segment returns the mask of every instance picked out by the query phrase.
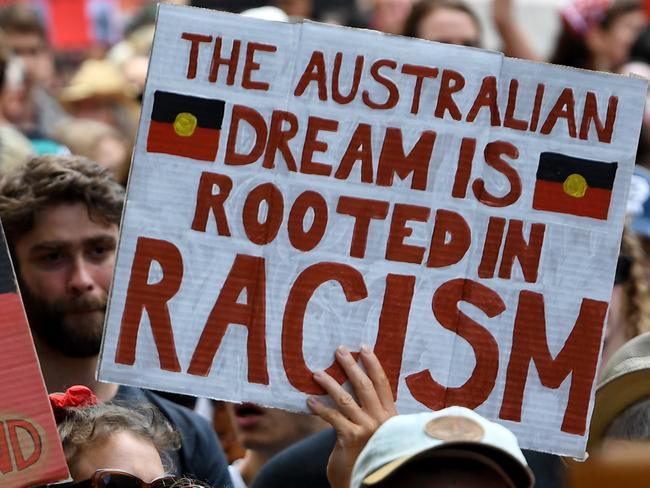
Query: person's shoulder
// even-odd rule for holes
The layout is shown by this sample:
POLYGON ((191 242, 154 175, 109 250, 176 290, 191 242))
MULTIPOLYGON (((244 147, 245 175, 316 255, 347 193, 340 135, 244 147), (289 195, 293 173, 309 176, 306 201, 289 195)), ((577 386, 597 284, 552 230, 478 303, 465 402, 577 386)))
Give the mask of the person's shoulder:
POLYGON ((205 429, 210 426, 209 422, 195 412, 181 405, 175 403, 149 390, 141 390, 147 401, 154 405, 171 421, 175 424, 187 424, 191 426, 198 426, 201 432, 205 432, 205 429))
POLYGON ((303 440, 292 445, 271 458, 262 468, 253 482, 252 488, 329 488, 329 483, 326 476, 327 465, 329 457, 336 441, 336 435, 334 429, 328 428, 303 440))

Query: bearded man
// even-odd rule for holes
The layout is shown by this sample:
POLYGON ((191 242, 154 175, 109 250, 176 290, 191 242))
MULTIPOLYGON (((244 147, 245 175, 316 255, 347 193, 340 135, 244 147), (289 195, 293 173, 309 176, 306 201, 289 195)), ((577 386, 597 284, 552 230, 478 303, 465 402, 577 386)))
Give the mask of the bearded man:
POLYGON ((226 460, 210 425, 191 411, 176 405, 146 390, 96 381, 95 377, 103 330, 104 317, 113 270, 124 195, 123 189, 111 176, 109 172, 87 159, 75 156, 39 156, 5 177, 0 184, 0 219, 3 224, 46 386, 49 392, 62 392, 72 385, 84 385, 92 389, 100 401, 117 400, 124 404, 147 403, 155 405, 181 434, 181 449, 173 454, 178 474, 189 475, 217 486, 230 486, 226 460))

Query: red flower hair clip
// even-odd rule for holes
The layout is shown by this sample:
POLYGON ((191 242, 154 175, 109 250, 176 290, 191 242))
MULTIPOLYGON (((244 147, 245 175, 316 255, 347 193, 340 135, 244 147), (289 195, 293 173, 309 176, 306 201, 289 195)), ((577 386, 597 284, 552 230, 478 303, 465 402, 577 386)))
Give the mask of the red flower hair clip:
POLYGON ((71 408, 82 408, 97 405, 98 402, 96 397, 88 387, 81 385, 76 385, 67 389, 65 393, 53 393, 49 395, 51 405, 57 424, 65 418, 66 409, 71 408))

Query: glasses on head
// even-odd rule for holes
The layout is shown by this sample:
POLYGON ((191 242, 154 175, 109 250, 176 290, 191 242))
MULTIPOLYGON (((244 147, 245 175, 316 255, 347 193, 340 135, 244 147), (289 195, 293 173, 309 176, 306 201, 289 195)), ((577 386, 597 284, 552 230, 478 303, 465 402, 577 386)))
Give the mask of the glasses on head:
POLYGON ((170 476, 161 477, 150 482, 146 482, 131 474, 122 471, 112 470, 100 470, 96 471, 90 479, 66 485, 72 488, 171 488, 176 484, 177 478, 170 476))

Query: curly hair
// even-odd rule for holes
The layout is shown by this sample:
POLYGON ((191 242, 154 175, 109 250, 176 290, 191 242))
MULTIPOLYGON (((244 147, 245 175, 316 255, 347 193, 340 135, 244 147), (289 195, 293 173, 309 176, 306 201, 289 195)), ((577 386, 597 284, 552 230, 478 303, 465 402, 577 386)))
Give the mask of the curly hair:
POLYGON ((89 407, 66 409, 66 417, 58 426, 65 457, 69 467, 73 469, 85 449, 93 445, 104 442, 112 435, 118 432, 127 432, 152 443, 160 454, 163 465, 167 471, 172 471, 174 467, 171 458, 171 453, 180 447, 180 438, 178 434, 154 406, 148 405, 135 406, 130 405, 126 407, 112 402, 108 402, 89 407))
POLYGON ((629 340, 642 333, 650 331, 650 287, 643 263, 645 255, 641 242, 634 232, 626 225, 624 229, 621 245, 621 255, 630 258, 629 277, 624 284, 624 292, 623 310, 627 326, 626 335, 629 340))
POLYGON ((11 249, 16 240, 33 229, 37 213, 46 208, 57 204, 82 202, 87 206, 90 218, 96 222, 119 225, 124 201, 124 189, 113 178, 110 172, 87 158, 76 156, 47 155, 35 157, 0 180, 0 217, 11 249))

